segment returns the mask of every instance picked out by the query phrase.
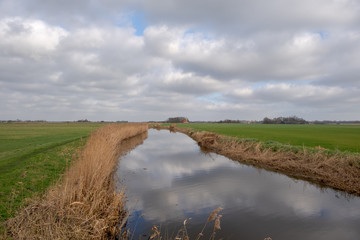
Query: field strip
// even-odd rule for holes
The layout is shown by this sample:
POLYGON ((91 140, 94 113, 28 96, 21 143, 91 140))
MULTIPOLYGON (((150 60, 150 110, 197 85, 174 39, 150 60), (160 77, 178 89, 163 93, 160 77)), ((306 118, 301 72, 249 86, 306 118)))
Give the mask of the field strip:
POLYGON ((36 149, 30 152, 18 157, 12 158, 8 158, 10 159, 14 159, 14 161, 12 161, 2 166, 0 166, 0 173, 6 172, 7 171, 15 167, 20 163, 25 160, 34 156, 38 154, 43 153, 50 150, 55 148, 61 146, 74 142, 82 138, 86 138, 88 136, 82 136, 84 137, 79 137, 72 139, 56 143, 52 144, 48 146, 36 149))
POLYGON ((148 124, 108 124, 92 132, 87 140, 86 144, 78 158, 65 173, 61 181, 53 187, 40 199, 32 200, 31 204, 20 211, 18 215, 7 220, 5 224, 7 236, 14 239, 94 239, 116 238, 121 232, 121 224, 125 224, 127 213, 124 207, 125 196, 123 191, 115 191, 116 186, 113 174, 116 169, 119 160, 119 156, 143 141, 147 136, 148 124))

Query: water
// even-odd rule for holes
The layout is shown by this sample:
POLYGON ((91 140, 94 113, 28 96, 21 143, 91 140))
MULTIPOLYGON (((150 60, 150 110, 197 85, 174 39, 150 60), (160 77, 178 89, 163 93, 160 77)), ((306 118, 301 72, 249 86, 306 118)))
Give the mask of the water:
MULTIPOLYGON (((165 131, 149 130, 148 138, 139 146, 121 159, 117 174, 121 180, 119 186, 126 186, 128 199, 127 206, 131 214, 127 227, 131 229, 134 239, 148 239, 153 225, 161 226, 162 233, 168 236, 175 236, 177 232, 182 226, 184 220, 191 217, 187 224, 187 229, 191 237, 196 236, 201 230, 211 212, 218 207, 222 207, 221 230, 216 232, 216 239, 256 239, 260 240, 270 236, 273 240, 318 239, 334 239, 351 240, 360 239, 360 198, 345 194, 329 189, 321 189, 307 182, 293 179, 283 175, 262 170, 235 162, 225 157, 212 153, 204 153, 194 141, 184 134, 165 131)), ((213 222, 205 229, 205 235, 211 234, 213 222)))

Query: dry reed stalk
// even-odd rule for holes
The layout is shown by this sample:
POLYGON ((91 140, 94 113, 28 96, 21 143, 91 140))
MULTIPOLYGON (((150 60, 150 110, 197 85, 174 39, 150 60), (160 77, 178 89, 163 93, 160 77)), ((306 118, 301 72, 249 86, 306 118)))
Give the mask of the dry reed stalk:
MULTIPOLYGON (((186 219, 185 219, 183 223, 183 227, 179 230, 175 237, 165 237, 161 234, 161 230, 156 226, 154 225, 152 228, 152 233, 150 237, 148 238, 151 240, 160 240, 164 239, 171 240, 190 240, 190 237, 187 230, 186 225, 189 219, 190 220, 192 219, 190 218, 186 219)), ((219 207, 219 208, 216 209, 210 214, 201 231, 197 236, 195 240, 198 240, 204 236, 204 231, 207 225, 212 221, 214 221, 214 226, 209 239, 214 240, 215 238, 216 232, 217 230, 221 230, 220 224, 220 220, 222 216, 217 214, 223 209, 219 207)))
POLYGON ((216 230, 220 229, 220 217, 221 219, 222 215, 218 215, 218 213, 223 209, 219 207, 220 208, 215 209, 209 216, 201 231, 198 235, 196 239, 197 240, 204 236, 204 231, 208 223, 214 220, 215 220, 213 231, 210 238, 212 239, 216 236, 215 235, 216 230))
POLYGON ((115 183, 113 179, 113 174, 116 168, 120 154, 121 154, 131 149, 128 148, 135 147, 125 141, 134 136, 141 136, 137 143, 140 143, 146 136, 148 124, 109 124, 93 132, 90 136, 78 160, 69 168, 61 182, 50 190, 43 199, 39 199, 21 211, 18 216, 8 220, 6 224, 9 236, 15 239, 113 239, 117 236, 124 237, 124 233, 120 235, 120 226, 125 223, 127 214, 124 208, 124 192, 115 192, 115 183))
POLYGON ((219 207, 220 208, 215 209, 210 215, 211 216, 209 216, 207 221, 211 221, 215 219, 216 217, 217 219, 218 213, 223 209, 219 207))
POLYGON ((310 152, 305 148, 301 151, 295 152, 291 151, 277 150, 262 147, 262 144, 258 142, 239 141, 239 139, 208 132, 194 132, 190 129, 176 128, 174 130, 187 134, 196 141, 201 147, 228 157, 241 162, 270 170, 280 172, 289 176, 310 181, 322 187, 329 187, 349 193, 353 194, 360 195, 360 154, 349 154, 343 153, 331 154, 321 149, 315 152, 310 152))

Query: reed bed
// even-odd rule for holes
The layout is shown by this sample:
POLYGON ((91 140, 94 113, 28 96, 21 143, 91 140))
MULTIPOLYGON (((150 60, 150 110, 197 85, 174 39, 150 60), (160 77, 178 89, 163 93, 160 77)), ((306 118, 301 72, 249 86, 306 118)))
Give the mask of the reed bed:
MULTIPOLYGON (((185 133, 198 142, 200 146, 208 151, 212 151, 243 163, 282 173, 289 176, 309 181, 314 183, 321 187, 330 187, 337 190, 341 190, 351 194, 360 195, 360 153, 330 152, 324 149, 301 148, 281 147, 268 147, 265 143, 236 138, 203 131, 195 131, 191 129, 173 127, 169 130, 185 133)), ((168 128, 164 126, 156 126, 156 128, 168 128)))
POLYGON ((121 236, 127 232, 121 233, 121 225, 126 223, 127 213, 124 208, 124 191, 115 191, 115 183, 113 177, 120 156, 133 147, 135 143, 140 143, 146 136, 148 124, 109 124, 93 132, 90 136, 80 156, 70 168, 66 172, 63 177, 57 185, 49 190, 45 196, 41 199, 33 200, 31 204, 20 212, 17 216, 7 221, 6 225, 8 237, 16 239, 114 239, 121 236), (140 140, 130 143, 126 140, 135 136, 140 136, 140 140))
MULTIPOLYGON (((152 235, 148 238, 151 240, 160 240, 164 239, 169 240, 189 240, 191 239, 186 228, 188 221, 192 219, 190 218, 184 220, 182 228, 180 228, 175 237, 165 237, 161 234, 161 230, 156 226, 154 225, 152 229, 152 235)), ((215 240, 216 232, 217 230, 221 230, 220 224, 220 220, 222 216, 222 215, 217 214, 223 209, 219 207, 219 208, 215 209, 209 216, 202 229, 200 233, 197 234, 196 238, 193 239, 197 240, 204 239, 204 232, 207 226, 210 222, 214 221, 214 223, 211 234, 209 240, 215 240)))
MULTIPOLYGON (((218 213, 223 210, 220 207, 211 212, 200 233, 197 234, 196 237, 190 237, 190 236, 187 229, 187 225, 191 218, 185 219, 183 223, 183 225, 178 231, 175 237, 168 237, 165 235, 161 233, 161 231, 160 227, 154 225, 152 228, 152 233, 150 237, 149 236, 149 240, 163 240, 161 239, 170 240, 191 240, 189 239, 198 240, 207 239, 211 240, 215 240, 217 231, 221 230, 221 220, 222 216, 218 213), (209 236, 206 236, 209 234, 205 234, 205 231, 207 227, 211 222, 214 222, 212 228, 211 232, 209 236)), ((272 240, 269 236, 263 240, 272 240)))

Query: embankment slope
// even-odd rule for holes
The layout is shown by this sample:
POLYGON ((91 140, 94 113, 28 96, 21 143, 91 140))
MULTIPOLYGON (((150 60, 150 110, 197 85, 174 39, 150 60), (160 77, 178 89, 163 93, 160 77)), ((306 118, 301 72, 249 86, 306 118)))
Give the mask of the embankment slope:
POLYGON ((184 133, 192 138, 202 147, 206 149, 228 157, 231 159, 247 164, 273 171, 279 172, 292 177, 312 182, 321 187, 330 187, 334 189, 343 191, 360 196, 360 153, 337 152, 333 152, 325 150, 317 150, 313 148, 288 148, 288 150, 283 150, 286 148, 280 148, 276 149, 264 146, 262 142, 248 141, 245 139, 241 139, 204 131, 195 131, 189 128, 179 128, 175 126, 162 126, 158 125, 154 128, 163 128, 184 133))
POLYGON ((115 183, 113 177, 118 161, 120 155, 129 150, 146 138, 148 125, 146 124, 110 124, 94 131, 90 136, 85 147, 76 161, 66 172, 62 180, 54 187, 50 189, 43 199, 38 199, 25 208, 15 217, 10 219, 6 222, 7 232, 8 236, 15 239, 104 239, 115 238, 120 232, 119 224, 126 220, 126 212, 124 209, 124 192, 115 192, 115 183), (135 136, 139 136, 138 141, 133 141, 131 145, 127 140, 135 136))

